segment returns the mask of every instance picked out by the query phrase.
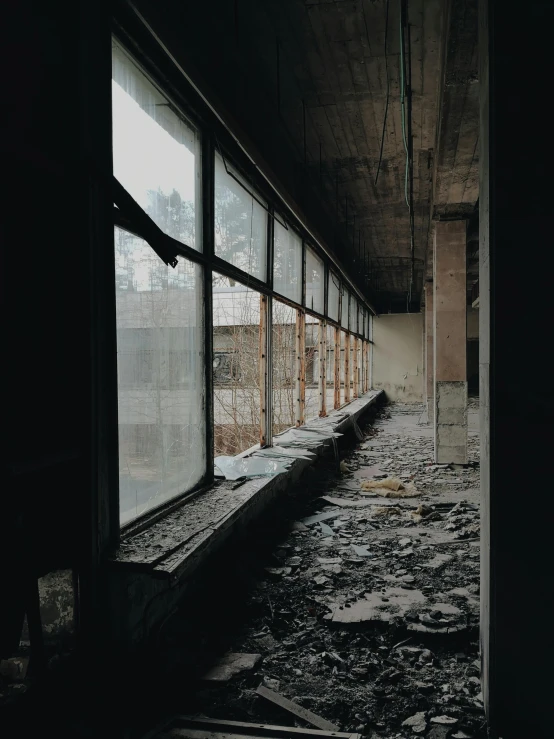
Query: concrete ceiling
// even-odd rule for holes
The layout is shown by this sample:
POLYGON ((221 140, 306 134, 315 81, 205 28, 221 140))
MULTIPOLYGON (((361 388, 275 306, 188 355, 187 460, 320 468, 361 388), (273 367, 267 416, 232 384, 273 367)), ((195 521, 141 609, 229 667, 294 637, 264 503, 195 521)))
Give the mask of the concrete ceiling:
POLYGON ((354 278, 382 312, 406 310, 413 264, 412 310, 419 308, 425 276, 432 272, 430 253, 433 218, 467 218, 473 213, 477 199, 478 103, 477 58, 477 0, 407 0, 406 69, 411 70, 412 104, 414 249, 411 245, 410 213, 405 198, 406 157, 402 135, 400 91, 400 0, 241 0, 191 4, 172 0, 160 5, 136 0, 183 63, 231 113, 284 186, 351 270, 354 278), (383 154, 376 183, 382 136, 383 154))

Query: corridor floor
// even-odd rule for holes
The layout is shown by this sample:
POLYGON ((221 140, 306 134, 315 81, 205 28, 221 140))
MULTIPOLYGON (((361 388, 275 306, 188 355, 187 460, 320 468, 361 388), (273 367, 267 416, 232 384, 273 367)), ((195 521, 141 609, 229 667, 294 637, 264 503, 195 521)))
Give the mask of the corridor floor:
POLYGON ((286 535, 257 563, 258 578, 250 588, 245 619, 226 647, 232 652, 261 655, 258 665, 221 682, 202 680, 194 700, 193 713, 208 717, 294 726, 294 717, 255 692, 261 684, 335 724, 342 731, 356 731, 371 739, 419 736, 456 739, 485 736, 478 653, 479 591, 479 442, 477 430, 477 402, 472 400, 469 409, 469 465, 455 468, 433 464, 433 429, 425 423, 422 406, 391 404, 379 410, 373 424, 363 427, 363 440, 342 452, 341 473, 316 468, 303 478, 301 497, 291 501, 286 535), (386 488, 362 490, 363 482, 394 478, 403 484, 397 492, 386 488))

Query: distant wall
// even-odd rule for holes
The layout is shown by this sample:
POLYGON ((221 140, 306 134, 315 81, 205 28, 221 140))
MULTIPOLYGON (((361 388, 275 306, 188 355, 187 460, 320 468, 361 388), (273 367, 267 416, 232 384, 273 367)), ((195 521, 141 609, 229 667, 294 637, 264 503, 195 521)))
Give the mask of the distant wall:
POLYGON ((373 319, 373 389, 384 389, 389 399, 415 403, 423 401, 423 314, 387 314, 373 319))

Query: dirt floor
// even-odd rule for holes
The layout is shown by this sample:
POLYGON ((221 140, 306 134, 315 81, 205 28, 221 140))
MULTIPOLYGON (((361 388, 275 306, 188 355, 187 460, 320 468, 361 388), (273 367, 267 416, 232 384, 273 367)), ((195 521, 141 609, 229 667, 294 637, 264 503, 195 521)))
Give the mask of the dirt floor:
POLYGON ((478 652, 479 597, 479 446, 476 401, 469 408, 469 466, 454 468, 433 463, 433 429, 424 423, 423 406, 393 404, 379 410, 373 424, 363 428, 363 439, 342 451, 341 473, 322 466, 303 479, 302 495, 288 501, 286 532, 267 551, 255 553, 257 578, 249 583, 240 625, 222 645, 231 652, 261 655, 258 664, 221 681, 201 681, 190 710, 197 715, 243 721, 309 726, 255 692, 261 684, 323 717, 343 731, 355 731, 372 738, 425 736, 434 739, 485 736, 478 652), (399 491, 384 487, 361 490, 363 483, 390 478, 403 484, 399 491))

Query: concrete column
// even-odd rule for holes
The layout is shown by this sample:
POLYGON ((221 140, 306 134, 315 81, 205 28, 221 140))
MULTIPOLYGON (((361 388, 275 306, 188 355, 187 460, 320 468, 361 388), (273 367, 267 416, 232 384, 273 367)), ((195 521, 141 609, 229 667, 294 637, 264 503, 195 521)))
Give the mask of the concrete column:
POLYGON ((427 411, 427 423, 434 423, 434 343, 433 339, 434 335, 433 329, 434 323, 433 298, 433 283, 427 283, 425 286, 425 341, 424 345, 425 361, 425 383, 427 411))
POLYGON ((435 459, 437 463, 467 463, 467 393, 466 338, 466 221, 443 222, 436 223, 434 242, 434 280, 433 284, 434 334, 434 412, 435 434, 435 459))

